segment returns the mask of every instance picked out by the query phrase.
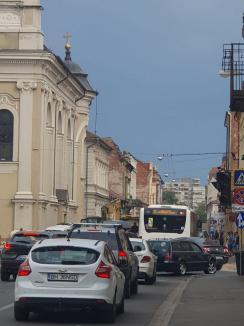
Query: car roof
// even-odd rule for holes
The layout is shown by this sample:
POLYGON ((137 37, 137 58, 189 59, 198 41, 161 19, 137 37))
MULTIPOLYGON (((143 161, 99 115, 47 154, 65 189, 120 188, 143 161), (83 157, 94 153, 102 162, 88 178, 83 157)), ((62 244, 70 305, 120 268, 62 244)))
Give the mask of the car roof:
POLYGON ((38 241, 33 247, 33 249, 41 247, 54 246, 71 246, 84 247, 91 248, 97 250, 101 250, 104 246, 106 243, 103 241, 91 239, 77 239, 73 238, 69 239, 65 238, 57 238, 53 239, 46 239, 38 241))
POLYGON ((106 232, 115 233, 118 229, 122 229, 123 230, 122 226, 119 224, 113 224, 95 223, 77 223, 79 224, 74 224, 72 230, 71 228, 72 234, 74 231, 74 233, 78 231, 83 232, 101 232, 108 233, 106 232))
POLYGON ((129 237, 130 241, 137 242, 141 243, 145 241, 144 239, 139 238, 135 238, 129 237))

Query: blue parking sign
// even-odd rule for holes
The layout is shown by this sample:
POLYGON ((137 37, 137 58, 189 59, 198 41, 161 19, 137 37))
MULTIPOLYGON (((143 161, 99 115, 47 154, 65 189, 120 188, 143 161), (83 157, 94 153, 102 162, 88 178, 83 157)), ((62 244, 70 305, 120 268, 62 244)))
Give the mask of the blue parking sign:
POLYGON ((239 229, 243 229, 244 227, 244 212, 240 212, 240 214, 239 212, 236 218, 236 225, 239 229))

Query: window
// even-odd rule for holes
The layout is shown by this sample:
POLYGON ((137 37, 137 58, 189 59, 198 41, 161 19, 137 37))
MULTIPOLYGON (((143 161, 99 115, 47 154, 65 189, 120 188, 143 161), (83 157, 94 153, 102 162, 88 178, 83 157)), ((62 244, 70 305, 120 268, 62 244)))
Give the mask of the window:
POLYGON ((201 248, 196 245, 197 244, 191 243, 191 246, 194 252, 202 252, 201 248))
POLYGON ((181 242, 181 245, 182 251, 192 251, 192 250, 191 246, 189 242, 181 242))
POLYGON ((13 124, 14 122, 13 115, 10 111, 6 110, 0 110, 0 161, 12 161, 13 157, 13 124))

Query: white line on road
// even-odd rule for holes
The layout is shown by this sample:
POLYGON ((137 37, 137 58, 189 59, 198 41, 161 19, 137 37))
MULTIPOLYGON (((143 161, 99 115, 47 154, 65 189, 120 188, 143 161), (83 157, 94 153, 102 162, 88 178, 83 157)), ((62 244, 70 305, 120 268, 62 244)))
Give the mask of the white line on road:
POLYGON ((179 303, 185 289, 188 285, 192 277, 191 277, 186 280, 180 282, 180 283, 173 291, 165 300, 160 306, 157 310, 154 316, 150 322, 148 326, 168 326, 168 325, 175 310, 178 304, 179 303))
POLYGON ((7 310, 13 307, 14 305, 12 302, 11 304, 1 307, 0 308, 0 312, 7 310))

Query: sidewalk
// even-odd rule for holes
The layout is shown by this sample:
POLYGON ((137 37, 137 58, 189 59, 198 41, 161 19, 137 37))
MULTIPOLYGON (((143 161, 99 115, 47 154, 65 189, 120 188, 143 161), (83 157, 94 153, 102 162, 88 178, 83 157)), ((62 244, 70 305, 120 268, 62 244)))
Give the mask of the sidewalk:
POLYGON ((231 256, 233 257, 230 257, 228 263, 224 264, 221 270, 222 271, 231 272, 235 272, 236 274, 237 270, 236 272, 236 267, 235 256, 231 256))

